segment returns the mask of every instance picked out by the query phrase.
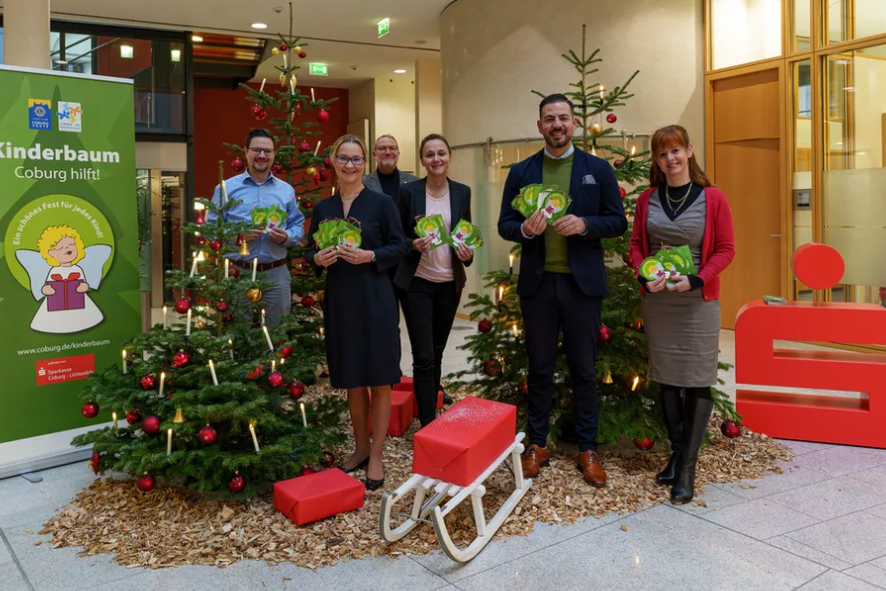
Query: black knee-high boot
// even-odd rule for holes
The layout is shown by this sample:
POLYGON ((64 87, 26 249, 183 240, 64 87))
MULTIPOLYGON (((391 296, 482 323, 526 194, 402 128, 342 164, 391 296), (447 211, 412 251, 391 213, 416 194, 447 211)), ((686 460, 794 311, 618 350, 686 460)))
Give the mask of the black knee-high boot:
POLYGON ((681 452, 679 468, 676 479, 671 490, 671 502, 675 504, 682 504, 690 502, 694 496, 695 474, 699 450, 704 440, 707 425, 714 406, 713 400, 691 395, 689 389, 687 389, 684 405, 684 426, 686 437, 686 442, 681 452))
POLYGON ((656 482, 661 485, 671 485, 675 482, 680 460, 680 454, 685 442, 683 398, 680 388, 663 384, 660 388, 660 397, 664 420, 668 433, 671 445, 672 453, 667 465, 656 477, 656 482))

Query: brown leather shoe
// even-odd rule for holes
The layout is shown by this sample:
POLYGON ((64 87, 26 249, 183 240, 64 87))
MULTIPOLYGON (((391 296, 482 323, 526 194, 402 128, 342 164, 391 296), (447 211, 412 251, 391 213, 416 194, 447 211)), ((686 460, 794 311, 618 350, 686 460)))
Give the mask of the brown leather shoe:
POLYGON ((523 454, 521 462, 523 474, 524 478, 533 478, 537 477, 541 467, 549 465, 550 455, 550 451, 535 444, 530 444, 523 454))
POLYGON ((607 479, 606 473, 603 469, 596 451, 591 450, 579 453, 575 456, 578 468, 583 474, 585 481, 592 486, 599 488, 605 487, 607 479))

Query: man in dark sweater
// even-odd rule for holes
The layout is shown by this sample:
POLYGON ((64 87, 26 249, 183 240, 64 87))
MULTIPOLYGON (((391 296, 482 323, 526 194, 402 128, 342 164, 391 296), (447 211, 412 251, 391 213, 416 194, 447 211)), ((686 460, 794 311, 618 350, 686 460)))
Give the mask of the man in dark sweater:
POLYGON ((392 135, 386 134, 381 136, 376 140, 373 150, 373 156, 377 166, 376 170, 363 178, 363 184, 367 189, 386 194, 392 198, 396 198, 400 185, 418 179, 415 175, 400 171, 397 167, 400 154, 398 143, 392 135))
POLYGON ((577 123, 572 104, 562 93, 547 96, 540 104, 538 128, 545 141, 544 149, 511 168, 504 188, 498 228, 503 239, 523 244, 517 288, 524 324, 529 361, 528 376, 529 395, 528 446, 522 460, 523 475, 533 478, 550 459, 547 443, 553 398, 553 378, 560 332, 568 364, 574 399, 574 415, 579 451, 575 459, 587 482, 596 487, 606 486, 606 476, 596 452, 598 405, 595 372, 595 359, 603 297, 608 291, 601 239, 620 236, 627 230, 627 220, 612 166, 606 161, 573 147, 572 139, 577 123), (526 219, 510 205, 522 187, 536 182, 568 189, 572 201, 565 215, 549 226, 543 209, 526 219))

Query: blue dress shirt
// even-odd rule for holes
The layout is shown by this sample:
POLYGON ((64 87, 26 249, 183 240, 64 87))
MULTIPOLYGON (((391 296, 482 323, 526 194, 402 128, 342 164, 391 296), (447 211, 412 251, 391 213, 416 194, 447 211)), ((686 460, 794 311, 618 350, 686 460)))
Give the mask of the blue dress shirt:
MULTIPOLYGON (((271 173, 264 182, 258 184, 247 171, 224 181, 228 198, 242 201, 224 213, 226 222, 251 222, 251 210, 257 207, 269 207, 276 204, 287 213, 287 218, 280 228, 287 232, 288 238, 282 245, 275 242, 266 234, 249 243, 250 256, 245 258, 236 253, 228 253, 227 257, 236 261, 250 262, 256 257, 260 264, 268 264, 286 257, 288 248, 296 244, 303 238, 305 217, 298 208, 293 187, 284 181, 278 179, 271 173)), ((218 205, 220 197, 220 186, 215 186, 212 202, 218 205)), ((207 216, 207 221, 212 222, 215 217, 210 211, 207 216)))

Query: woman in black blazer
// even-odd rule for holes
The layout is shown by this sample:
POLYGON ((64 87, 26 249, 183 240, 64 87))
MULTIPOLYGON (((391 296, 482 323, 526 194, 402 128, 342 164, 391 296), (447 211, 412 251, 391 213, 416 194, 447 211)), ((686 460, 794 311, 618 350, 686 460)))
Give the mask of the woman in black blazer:
POLYGON ((450 161, 451 151, 447 140, 440 134, 430 134, 420 144, 421 161, 428 174, 424 179, 401 185, 397 200, 402 225, 407 238, 412 241, 412 248, 399 265, 394 277, 394 284, 398 289, 413 353, 413 381, 421 426, 425 426, 436 418, 436 398, 440 387, 442 358, 466 280, 465 269, 473 261, 473 251, 462 243, 457 249, 447 245, 429 251, 431 237, 419 238, 414 229, 417 221, 427 215, 442 214, 447 232, 461 219, 471 220, 471 191, 469 187, 451 180, 446 176, 450 161))

